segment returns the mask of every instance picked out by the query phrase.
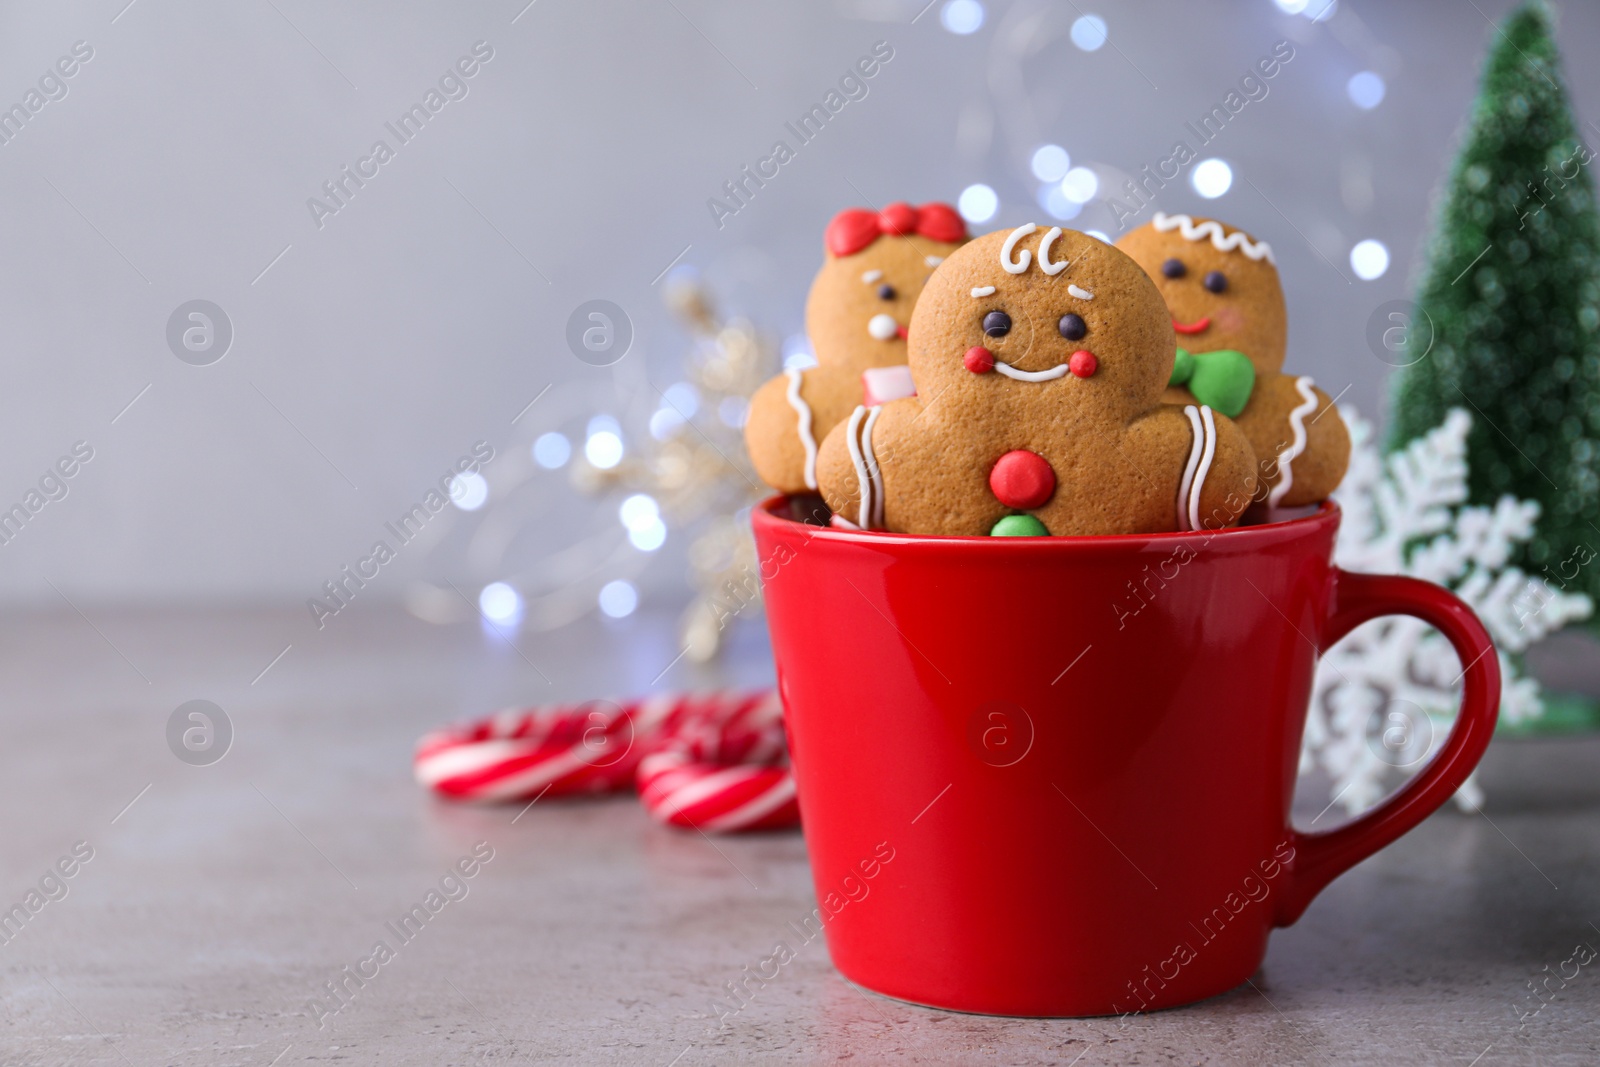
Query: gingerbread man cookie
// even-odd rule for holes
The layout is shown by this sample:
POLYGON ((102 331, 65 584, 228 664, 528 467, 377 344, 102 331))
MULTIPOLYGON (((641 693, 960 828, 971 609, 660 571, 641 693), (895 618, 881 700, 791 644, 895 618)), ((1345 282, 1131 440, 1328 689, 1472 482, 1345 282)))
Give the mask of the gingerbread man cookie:
POLYGON ((1220 528, 1236 522, 1253 492, 1255 456, 1232 421, 1204 405, 1170 406, 1161 401, 1173 364, 1174 337, 1168 312, 1154 284, 1130 257, 1086 234, 1027 225, 977 238, 950 255, 929 280, 913 315, 908 360, 917 395, 869 409, 860 406, 825 439, 818 462, 821 489, 838 522, 895 532, 947 535, 1088 535, 1220 528))
POLYGON ((968 237, 964 223, 954 208, 934 202, 915 207, 897 202, 878 212, 850 208, 834 218, 825 232, 826 260, 810 288, 805 323, 819 364, 813 368, 789 370, 765 383, 753 396, 745 430, 746 446, 755 469, 766 483, 781 492, 793 494, 816 490, 818 443, 858 405, 909 395, 912 386, 905 370, 907 324, 929 274, 968 237))
POLYGON ((1249 440, 1260 462, 1258 497, 1272 507, 1298 506, 1324 500, 1340 483, 1349 460, 1348 431, 1329 397, 1308 377, 1283 374, 1287 329, 1285 301, 1270 247, 1241 231, 1212 220, 1157 213, 1152 222, 1122 237, 1116 246, 1132 257, 1156 283, 1169 308, 1179 347, 1167 400, 1176 404, 1206 403, 1234 418, 1249 440))

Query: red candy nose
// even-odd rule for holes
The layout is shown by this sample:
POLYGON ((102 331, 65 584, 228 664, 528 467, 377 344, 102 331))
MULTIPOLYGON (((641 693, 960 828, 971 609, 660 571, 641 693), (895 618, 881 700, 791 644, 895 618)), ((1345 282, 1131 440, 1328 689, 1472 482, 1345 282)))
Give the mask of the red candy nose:
POLYGON ((908 329, 902 325, 897 327, 897 337, 903 340, 908 339, 908 329))
POLYGON ((1069 369, 1072 374, 1080 378, 1087 378, 1093 375, 1098 367, 1098 362, 1094 354, 1086 350, 1078 350, 1072 354, 1069 360, 1069 369))
POLYGON ((1000 457, 991 471, 989 479, 990 488, 998 500, 1007 507, 1022 510, 1037 508, 1050 498, 1056 485, 1056 479, 1052 468, 1044 458, 1030 451, 1014 450, 1000 457))
POLYGON ((963 364, 971 373, 982 374, 991 371, 994 366, 994 358, 991 352, 982 346, 974 346, 967 351, 963 358, 963 364))

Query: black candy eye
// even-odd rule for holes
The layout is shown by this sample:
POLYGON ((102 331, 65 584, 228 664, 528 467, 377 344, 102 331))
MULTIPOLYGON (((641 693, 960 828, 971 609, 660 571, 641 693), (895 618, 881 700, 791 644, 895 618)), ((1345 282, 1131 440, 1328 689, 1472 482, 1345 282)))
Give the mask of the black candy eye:
POLYGON ((883 284, 878 288, 877 295, 884 300, 893 300, 896 296, 896 291, 890 284, 883 284))
POLYGON ((1058 324, 1058 328, 1062 337, 1071 341, 1081 340, 1087 333, 1087 327, 1085 322, 1078 314, 1070 313, 1061 317, 1058 324))
POLYGON ((1209 271, 1202 280, 1203 287, 1213 293, 1221 293, 1227 289, 1227 278, 1219 271, 1209 271))
POLYGON ((1183 277, 1186 273, 1186 268, 1182 261, 1176 258, 1168 258, 1162 265, 1162 272, 1165 277, 1171 279, 1183 277))
POLYGON ((983 330, 986 335, 992 337, 1000 337, 1009 332, 1012 322, 1010 316, 1003 311, 995 310, 985 315, 982 321, 983 330))

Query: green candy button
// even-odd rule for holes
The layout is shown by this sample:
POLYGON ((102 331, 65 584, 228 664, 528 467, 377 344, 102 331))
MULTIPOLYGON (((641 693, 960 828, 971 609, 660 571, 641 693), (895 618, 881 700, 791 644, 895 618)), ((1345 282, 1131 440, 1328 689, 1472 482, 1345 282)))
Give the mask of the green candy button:
POLYGON ((1043 523, 1032 515, 1017 514, 1003 517, 991 529, 990 535, 1002 537, 1022 537, 1049 536, 1049 532, 1043 523))

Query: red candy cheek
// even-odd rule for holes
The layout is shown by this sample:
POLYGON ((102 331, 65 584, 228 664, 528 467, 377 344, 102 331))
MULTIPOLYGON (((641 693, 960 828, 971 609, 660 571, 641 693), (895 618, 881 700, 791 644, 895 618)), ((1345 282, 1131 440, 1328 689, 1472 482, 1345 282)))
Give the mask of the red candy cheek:
POLYGON ((1071 373, 1075 376, 1081 378, 1088 378, 1095 374, 1098 368, 1098 361, 1094 354, 1086 350, 1078 350, 1070 357, 1068 366, 1071 373))
POLYGON ((994 366, 994 356, 986 347, 974 346, 967 351, 963 358, 963 364, 969 371, 975 374, 982 374, 991 371, 994 366))
POLYGON ((1049 462, 1037 454, 1027 450, 1014 450, 1002 456, 991 470, 989 481, 991 490, 999 501, 1007 507, 1020 510, 1037 508, 1048 500, 1056 487, 1056 478, 1049 462))

